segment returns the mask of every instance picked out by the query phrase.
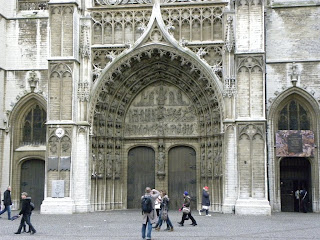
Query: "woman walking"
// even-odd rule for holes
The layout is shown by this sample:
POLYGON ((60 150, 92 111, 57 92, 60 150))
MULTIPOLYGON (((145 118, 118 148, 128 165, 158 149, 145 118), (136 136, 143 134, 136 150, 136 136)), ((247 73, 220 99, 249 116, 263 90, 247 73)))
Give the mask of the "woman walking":
POLYGON ((165 191, 162 191, 161 193, 162 197, 161 206, 158 223, 156 224, 158 225, 156 229, 158 231, 160 230, 163 221, 166 221, 167 225, 167 229, 165 230, 172 231, 173 231, 173 226, 169 218, 168 212, 169 210, 169 198, 165 191))

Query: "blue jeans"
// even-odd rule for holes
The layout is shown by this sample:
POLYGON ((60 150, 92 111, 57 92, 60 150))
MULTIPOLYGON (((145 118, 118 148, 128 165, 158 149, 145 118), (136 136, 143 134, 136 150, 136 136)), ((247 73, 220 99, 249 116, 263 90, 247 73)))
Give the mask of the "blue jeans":
POLYGON ((8 220, 11 220, 11 206, 9 205, 5 205, 5 207, 0 213, 1 216, 4 212, 6 212, 7 210, 8 214, 8 220))
MULTIPOLYGON (((162 211, 161 209, 159 216, 159 219, 157 224, 159 229, 161 228, 163 220, 161 219, 162 211)), ((166 219, 167 227, 168 228, 170 227, 173 228, 173 226, 169 218, 169 216, 167 216, 167 221, 166 219)))
POLYGON ((147 218, 147 220, 146 224, 142 224, 142 238, 145 239, 146 227, 147 229, 147 239, 151 239, 151 236, 152 226, 151 222, 149 218, 147 218), (148 229, 147 227, 148 224, 148 229))

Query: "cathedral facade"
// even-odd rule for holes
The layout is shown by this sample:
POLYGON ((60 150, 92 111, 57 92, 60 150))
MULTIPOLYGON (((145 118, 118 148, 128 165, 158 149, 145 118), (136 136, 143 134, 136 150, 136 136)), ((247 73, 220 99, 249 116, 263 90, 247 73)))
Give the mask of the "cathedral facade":
POLYGON ((170 197, 172 209, 180 207, 184 190, 191 194, 194 209, 200 209, 202 189, 206 185, 210 188, 211 211, 247 215, 270 215, 272 211, 300 211, 298 190, 307 189, 310 203, 308 207, 311 212, 320 212, 319 155, 317 148, 319 144, 320 86, 320 6, 317 0, 117 0, 0 0, 0 167, 1 171, 0 184, 2 193, 10 184, 15 210, 20 207, 20 192, 27 191, 42 214, 68 214, 84 212, 140 208, 140 198, 146 186, 167 190, 170 197))

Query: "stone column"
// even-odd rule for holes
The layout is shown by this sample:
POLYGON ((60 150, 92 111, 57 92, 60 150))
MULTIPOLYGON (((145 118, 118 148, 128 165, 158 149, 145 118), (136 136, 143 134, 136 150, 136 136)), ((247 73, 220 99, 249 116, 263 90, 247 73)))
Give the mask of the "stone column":
POLYGON ((233 213, 235 209, 235 203, 236 203, 238 187, 237 186, 237 170, 236 149, 237 151, 236 144, 236 132, 234 123, 225 123, 224 129, 225 127, 224 144, 225 148, 224 157, 225 160, 224 165, 224 173, 223 177, 224 187, 224 199, 222 207, 222 213, 233 213))
MULTIPOLYGON (((80 65, 79 60, 79 5, 77 0, 57 0, 49 2, 50 43, 49 47, 50 51, 49 63, 48 90, 49 99, 48 104, 48 119, 47 123, 48 129, 47 133, 48 137, 47 149, 45 198, 41 207, 41 213, 48 214, 71 214, 77 210, 76 205, 80 200, 80 206, 87 205, 87 197, 81 192, 87 189, 75 186, 75 180, 79 180, 78 174, 84 175, 84 179, 86 178, 85 169, 79 174, 76 170, 80 167, 79 162, 83 161, 83 158, 77 159, 80 155, 78 153, 79 148, 78 143, 79 138, 82 149, 86 149, 87 137, 79 136, 76 112, 78 111, 76 88, 79 78, 80 65), (80 192, 77 192, 78 188, 80 192)), ((81 207, 82 211, 88 207, 81 207)))

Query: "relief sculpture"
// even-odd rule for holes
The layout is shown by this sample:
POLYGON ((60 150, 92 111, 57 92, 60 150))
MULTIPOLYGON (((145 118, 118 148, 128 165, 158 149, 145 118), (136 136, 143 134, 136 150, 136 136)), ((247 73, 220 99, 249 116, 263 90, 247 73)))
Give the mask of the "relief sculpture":
POLYGON ((168 136, 172 135, 189 136, 197 135, 198 129, 196 113, 190 102, 188 97, 179 89, 169 84, 162 82, 155 84, 148 87, 139 94, 133 102, 126 116, 126 124, 125 133, 129 136, 142 136, 146 135, 155 136, 168 136))

